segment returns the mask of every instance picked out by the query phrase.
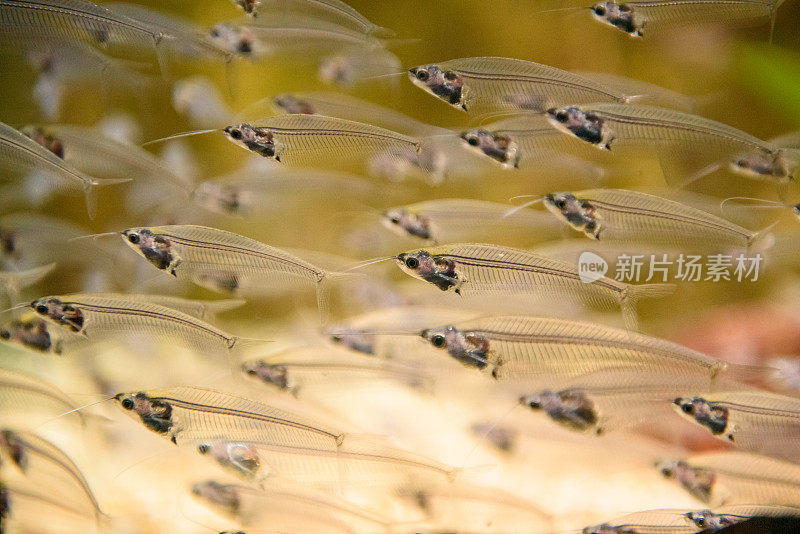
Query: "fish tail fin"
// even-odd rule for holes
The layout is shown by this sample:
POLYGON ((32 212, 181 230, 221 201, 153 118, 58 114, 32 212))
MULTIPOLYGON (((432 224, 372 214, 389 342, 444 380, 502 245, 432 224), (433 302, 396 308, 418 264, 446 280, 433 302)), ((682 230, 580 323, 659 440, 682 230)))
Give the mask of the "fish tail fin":
POLYGON ((676 288, 675 284, 667 283, 656 283, 654 284, 630 285, 623 294, 620 302, 624 321, 627 328, 635 331, 638 327, 638 316, 636 308, 637 302, 643 299, 658 298, 672 294, 676 288))
POLYGON ((781 370, 772 367, 759 365, 749 365, 730 363, 726 362, 712 378, 711 387, 712 390, 720 391, 729 390, 736 387, 740 388, 744 385, 759 387, 775 386, 776 381, 782 381, 784 376, 781 370))

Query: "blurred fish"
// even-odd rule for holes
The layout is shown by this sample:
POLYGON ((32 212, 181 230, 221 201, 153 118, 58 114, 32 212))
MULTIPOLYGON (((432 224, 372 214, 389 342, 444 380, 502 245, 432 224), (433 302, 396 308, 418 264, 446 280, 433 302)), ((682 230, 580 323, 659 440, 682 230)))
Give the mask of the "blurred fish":
POLYGON ((187 386, 141 392, 118 393, 114 398, 122 408, 138 418, 145 427, 167 438, 175 444, 200 440, 217 439, 221 436, 234 441, 256 441, 269 446, 292 450, 336 451, 346 438, 345 434, 337 430, 326 428, 322 424, 262 403, 209 389, 187 386))
POLYGON ((324 532, 339 533, 363 533, 388 532, 389 525, 387 521, 332 494, 316 491, 310 488, 277 482, 268 486, 266 492, 241 485, 223 484, 210 480, 192 485, 192 494, 203 503, 222 514, 240 521, 244 525, 257 527, 268 522, 270 528, 285 531, 324 532))
POLYGON ((664 477, 674 480, 693 496, 702 502, 714 505, 726 504, 773 504, 799 507, 800 503, 800 468, 795 464, 746 453, 720 452, 695 456, 687 460, 667 460, 656 465, 664 477))
POLYGON ((617 189, 596 189, 569 193, 552 193, 544 196, 544 206, 559 219, 592 239, 598 240, 643 241, 663 243, 671 245, 690 245, 713 249, 725 249, 729 247, 751 250, 770 235, 768 231, 758 232, 750 231, 724 219, 682 203, 641 192, 617 189))
POLYGON ((18 302, 19 296, 19 292, 24 288, 36 284, 52 272, 55 268, 57 264, 52 263, 44 266, 21 271, 0 271, 0 287, 12 303, 18 302))
POLYGON ((126 296, 95 296, 91 294, 42 297, 29 305, 38 315, 61 327, 64 332, 80 335, 91 341, 97 342, 126 337, 166 338, 203 353, 226 354, 239 347, 241 339, 225 332, 197 318, 177 310, 139 298, 126 296))
POLYGON ((56 327, 32 313, 31 313, 5 323, 0 324, 0 340, 37 352, 61 355, 65 349, 64 344, 65 340, 56 327))
POLYGON ((739 449, 788 460, 796 460, 800 455, 800 400, 787 396, 758 391, 735 391, 716 393, 699 397, 679 397, 674 400, 675 408, 687 418, 704 427, 716 437, 732 443, 739 449))
POLYGON ((0 456, 14 465, 28 482, 55 494, 66 503, 78 508, 81 504, 89 510, 88 515, 93 515, 99 520, 105 516, 81 471, 65 453, 53 444, 30 432, 16 432, 5 428, 0 433, 0 456))
POLYGON ((758 151, 743 153, 729 163, 729 168, 734 172, 743 176, 755 179, 773 181, 788 176, 796 176, 797 166, 800 161, 797 152, 800 148, 800 132, 792 132, 784 135, 769 139, 768 142, 775 147, 786 149, 779 157, 773 158, 758 151))
POLYGON ((185 278, 199 285, 218 292, 251 295, 264 290, 264 284, 276 281, 283 283, 311 282, 316 285, 319 309, 326 311, 328 302, 329 282, 349 275, 333 272, 313 265, 290 253, 233 233, 207 227, 188 225, 169 226, 127 229, 121 233, 127 244, 157 268, 179 278, 185 278))
POLYGON ((382 220, 384 226, 398 233, 434 243, 442 243, 474 240, 479 241, 483 238, 497 240, 496 236, 501 236, 501 241, 531 241, 549 233, 554 233, 555 227, 533 210, 519 210, 513 213, 508 205, 478 200, 458 199, 437 199, 388 209, 384 214, 382 220))
POLYGON ((631 285, 601 276, 594 280, 582 281, 575 266, 528 251, 486 244, 474 244, 466 243, 434 247, 401 253, 397 256, 396 261, 401 270, 414 277, 432 284, 444 291, 453 290, 457 293, 465 291, 487 296, 510 297, 521 295, 547 300, 561 300, 568 298, 578 303, 601 306, 607 309, 621 308, 627 326, 634 329, 637 322, 635 307, 637 300, 664 296, 674 291, 674 286, 669 284, 655 284, 631 285))
POLYGON ((205 76, 196 75, 176 81, 172 91, 172 106, 181 115, 186 117, 191 125, 201 128, 212 128, 219 124, 231 122, 234 114, 214 84, 205 76))
POLYGON ((43 418, 52 417, 67 412, 75 415, 82 424, 85 420, 83 414, 74 410, 78 407, 69 397, 52 385, 37 377, 2 368, 0 372, 0 416, 3 425, 10 428, 25 429, 33 428, 47 420, 43 418))
MULTIPOLYGON (((774 162, 789 155, 786 151, 730 126, 698 116, 654 107, 611 104, 592 104, 583 106, 568 106, 547 109, 548 119, 555 129, 574 136, 603 150, 611 150, 612 145, 650 147, 658 153, 667 180, 678 183, 690 182, 714 170, 720 164, 741 153, 753 153, 774 162)), ((774 182, 780 183, 792 180, 792 175, 774 176, 774 182)))
POLYGON ((582 534, 692 534, 698 531, 700 527, 694 525, 686 516, 687 512, 680 510, 666 510, 650 510, 632 513, 608 522, 586 527, 582 530, 582 534))
POLYGON ((352 86, 356 83, 390 77, 397 73, 401 68, 401 62, 397 55, 386 49, 366 50, 360 47, 345 49, 332 55, 325 56, 320 60, 317 74, 320 81, 326 84, 347 88, 352 86))
MULTIPOLYGON (((628 103, 641 99, 644 95, 626 92, 631 87, 617 87, 610 78, 598 80, 545 65, 516 59, 496 57, 475 57, 450 60, 436 64, 422 65, 409 70, 409 77, 414 84, 453 106, 474 113, 534 111, 540 112, 557 105, 603 102, 628 103)), ((638 82, 637 89, 651 90, 655 93, 663 92, 661 88, 638 82)))
POLYGON ((682 25, 692 26, 701 24, 718 23, 730 25, 757 24, 769 19, 771 25, 770 40, 777 10, 784 0, 733 0, 729 1, 711 0, 631 0, 623 2, 610 0, 597 3, 591 9, 593 15, 596 20, 613 27, 633 37, 642 37, 646 28, 648 33, 682 25))
POLYGON ((277 17, 282 13, 303 14, 327 22, 344 26, 366 34, 372 34, 378 36, 391 36, 394 32, 388 29, 375 25, 349 5, 339 0, 260 0, 264 5, 259 13, 269 10, 269 14, 277 17))
POLYGON ((261 0, 231 0, 236 6, 240 8, 246 13, 251 16, 256 17, 258 13, 257 12, 261 4, 261 0))
POLYGON ((685 517, 705 532, 715 532, 755 517, 796 517, 800 512, 797 508, 784 506, 752 505, 733 505, 711 510, 692 511, 685 513, 685 517))
POLYGON ((126 182, 131 178, 113 179, 99 179, 91 177, 73 168, 52 152, 44 148, 20 132, 0 122, 0 154, 3 160, 0 165, 8 171, 30 174, 34 173, 49 182, 54 188, 69 190, 80 188, 84 191, 89 216, 93 217, 96 211, 96 200, 94 196, 94 187, 126 182))

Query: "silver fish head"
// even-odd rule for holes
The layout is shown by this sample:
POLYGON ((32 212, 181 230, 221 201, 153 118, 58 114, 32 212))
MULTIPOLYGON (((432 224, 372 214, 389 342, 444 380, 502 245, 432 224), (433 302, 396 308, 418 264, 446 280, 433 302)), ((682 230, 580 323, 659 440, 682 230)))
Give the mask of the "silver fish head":
POLYGON ((519 399, 519 403, 534 410, 539 410, 550 411, 562 405, 562 402, 557 391, 544 390, 543 391, 521 396, 519 399))
POLYGON ((261 156, 274 159, 280 162, 280 156, 275 144, 273 134, 270 130, 266 128, 257 127, 244 123, 237 125, 232 125, 227 127, 223 130, 227 138, 236 144, 261 156))
POLYGON ((708 428, 715 436, 724 433, 728 424, 728 409, 720 404, 708 401, 701 397, 694 397, 692 398, 678 398, 674 399, 673 404, 685 415, 692 418, 698 423, 708 428))
POLYGON ((712 471, 707 469, 693 467, 686 462, 681 460, 668 460, 657 463, 656 466, 665 478, 671 479, 677 482, 688 492, 703 502, 708 502, 711 496, 716 480, 716 474, 712 471))
POLYGON ((716 529, 733 524, 724 516, 713 513, 711 510, 706 509, 704 510, 689 512, 685 514, 686 518, 693 523, 699 528, 704 529, 716 529))
MULTIPOLYGON (((169 403, 159 399, 153 399, 144 392, 124 392, 118 394, 113 397, 122 409, 138 416, 143 424, 149 429, 160 434, 165 434, 173 428, 172 413, 172 407, 169 403)), ((172 441, 177 444, 173 435, 172 441)))
POLYGON ((79 332, 83 327, 84 317, 80 309, 71 303, 66 303, 56 298, 49 297, 45 297, 32 302, 30 306, 38 315, 65 327, 74 332, 79 332))
POLYGON ((260 465, 260 460, 257 450, 249 444, 241 442, 234 442, 223 439, 218 440, 204 441, 197 444, 197 450, 201 455, 209 456, 218 462, 222 466, 234 470, 238 475, 243 475, 247 478, 251 478, 256 475, 260 465))
POLYGON ((465 102, 465 96, 466 89, 464 85, 462 77, 455 71, 451 70, 441 70, 437 65, 431 64, 413 68, 408 71, 409 78, 414 84, 433 95, 454 107, 467 111, 468 108, 465 102))
POLYGON ((221 49, 243 57, 248 57, 254 55, 262 50, 263 46, 250 28, 221 23, 213 26, 209 29, 209 35, 211 42, 221 49))
POLYGON ((340 344, 351 350, 370 355, 374 355, 376 351, 374 343, 374 336, 370 336, 365 332, 357 329, 343 328, 338 328, 330 334, 330 339, 335 343, 340 344))
POLYGON ((544 207, 557 217, 577 230, 582 231, 589 237, 597 240, 599 236, 599 227, 596 217, 596 210, 589 201, 577 198, 572 193, 560 192, 544 195, 543 200, 544 207))
POLYGON ((264 383, 271 384, 281 389, 289 389, 289 383, 288 370, 285 365, 270 364, 262 360, 246 362, 242 365, 242 371, 247 375, 256 378, 264 383))
POLYGON ((629 4, 612 1, 606 1, 594 4, 591 8, 592 15, 596 20, 613 27, 633 37, 641 37, 643 34, 643 23, 629 4))
POLYGON ((460 138, 474 151, 487 156, 501 164, 505 168, 517 168, 519 164, 520 155, 521 156, 518 145, 510 136, 497 132, 492 132, 482 128, 478 128, 460 133, 460 138))
POLYGON ((276 96, 273 100, 273 103, 287 114, 314 114, 315 112, 313 106, 309 103, 299 99, 291 94, 284 94, 276 96))
POLYGON ((261 4, 261 0, 233 0, 234 3, 239 7, 246 13, 255 16, 257 15, 257 11, 261 4))
POLYGON ((396 259, 398 266, 406 273, 421 280, 431 283, 443 291, 453 289, 456 293, 460 293, 460 286, 463 280, 458 272, 454 261, 440 255, 433 255, 425 249, 398 254, 396 259))
POLYGON ((48 323, 37 318, 24 320, 15 320, 0 327, 0 340, 17 344, 32 350, 45 353, 52 352, 58 354, 60 350, 59 343, 53 343, 49 329, 48 323))
POLYGON ((234 485, 228 485, 209 480, 204 482, 196 483, 192 486, 191 492, 194 496, 208 504, 231 514, 239 513, 240 501, 238 487, 234 485))
POLYGON ((567 106, 558 108, 551 108, 546 111, 548 122, 557 129, 604 149, 610 149, 609 144, 610 140, 605 139, 603 128, 603 120, 590 112, 586 112, 576 106, 567 106))
POLYGON ((167 271, 176 276, 176 269, 181 261, 173 247, 173 243, 170 239, 153 228, 143 227, 125 229, 121 234, 127 244, 134 250, 146 259, 159 270, 167 271))
POLYGON ((443 327, 428 329, 421 332, 420 335, 436 348, 446 349, 450 356, 467 366, 482 369, 486 368, 488 364, 487 358, 489 350, 489 342, 486 337, 476 332, 459 330, 453 325, 443 327))
POLYGON ((421 215, 411 213, 402 208, 398 208, 389 210, 383 214, 382 221, 386 227, 403 235, 407 234, 416 237, 424 239, 431 239, 431 223, 430 219, 421 215))

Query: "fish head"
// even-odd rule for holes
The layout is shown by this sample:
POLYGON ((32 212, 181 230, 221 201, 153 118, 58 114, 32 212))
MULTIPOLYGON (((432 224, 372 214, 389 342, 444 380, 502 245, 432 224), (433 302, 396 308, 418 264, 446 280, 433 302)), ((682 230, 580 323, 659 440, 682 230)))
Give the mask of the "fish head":
POLYGON ((20 437, 12 430, 5 429, 0 432, 0 448, 6 457, 10 459, 24 474, 27 470, 29 459, 24 443, 20 437))
POLYGON ((330 334, 330 339, 335 343, 340 344, 351 350, 370 355, 374 355, 376 351, 372 336, 370 336, 365 332, 357 329, 345 328, 338 328, 330 334))
POLYGON ((761 178, 772 177, 775 172, 774 158, 763 152, 755 151, 740 155, 730 162, 729 167, 734 173, 745 176, 755 178, 761 178))
POLYGON ((127 244, 146 259, 153 265, 160 270, 169 272, 175 276, 176 274, 175 270, 180 263, 180 259, 174 249, 173 244, 171 239, 154 228, 142 227, 125 229, 121 234, 127 244))
POLYGON ((118 394, 113 397, 118 403, 122 409, 137 415, 145 426, 156 433, 165 434, 173 427, 172 414, 172 406, 167 402, 160 399, 153 398, 144 392, 124 392, 118 394))
POLYGON ((412 213, 402 208, 395 208, 387 211, 383 214, 382 221, 386 227, 401 234, 406 234, 424 239, 431 239, 431 223, 430 219, 419 214, 412 213))
POLYGON ((637 15, 632 6, 623 2, 621 3, 613 0, 596 3, 590 8, 594 18, 602 23, 616 28, 633 37, 642 37, 643 23, 637 15))
POLYGON ((53 132, 41 126, 29 126, 21 127, 20 132, 59 158, 63 160, 65 155, 65 142, 53 132))
POLYGON ((398 266, 405 272, 413 277, 433 284, 443 291, 453 289, 458 293, 463 279, 456 270, 455 262, 442 255, 434 255, 424 249, 417 250, 399 254, 396 259, 398 266))
POLYGON ((557 129, 565 133, 570 134, 592 144, 597 145, 601 148, 608 148, 607 143, 604 143, 603 120, 593 113, 583 110, 576 106, 566 106, 557 108, 550 108, 546 112, 548 122, 557 129))
POLYGON ((698 423, 706 427, 715 435, 723 433, 727 427, 728 421, 728 408, 715 402, 710 402, 701 397, 695 397, 693 398, 678 398, 674 399, 673 404, 685 415, 692 418, 698 423))
POLYGON ((794 214, 799 220, 800 218, 800 203, 796 204, 791 207, 793 215, 794 214))
POLYGON ((482 128, 479 128, 460 133, 460 138, 475 152, 485 155, 501 164, 505 168, 514 168, 518 167, 520 155, 518 145, 509 135, 498 132, 493 132, 482 128))
POLYGON ((472 331, 459 330, 453 325, 423 330, 420 335, 430 343, 434 348, 446 349, 451 356, 466 366, 484 369, 488 365, 487 358, 489 347, 489 342, 482 334, 472 331))
POLYGON ((595 215, 595 208, 589 201, 577 198, 573 193, 564 192, 558 192, 545 195, 542 200, 545 208, 557 217, 577 230, 582 231, 588 236, 597 239, 599 232, 598 224, 595 215))
POLYGON ((255 475, 260 465, 260 461, 257 450, 253 447, 245 443, 228 441, 224 439, 205 441, 197 443, 197 451, 202 455, 211 457, 224 467, 231 468, 239 474, 243 474, 250 478, 255 475))
POLYGON ((240 501, 238 487, 234 485, 221 484, 215 481, 211 480, 193 484, 191 491, 192 495, 207 504, 231 514, 239 513, 240 501))
POLYGON ((240 56, 247 57, 254 55, 262 51, 264 47, 252 30, 243 26, 236 26, 229 24, 222 23, 212 26, 209 30, 209 37, 212 43, 223 50, 240 56))
POLYGON ((696 511, 692 511, 685 514, 686 518, 693 523, 699 528, 716 530, 723 527, 732 525, 733 523, 729 517, 720 514, 716 514, 706 508, 705 510, 696 511))
POLYGON ((413 68, 408 71, 409 78, 414 84, 433 95, 456 108, 467 111, 467 106, 465 102, 465 96, 466 89, 464 85, 462 77, 455 70, 443 70, 438 66, 434 64, 429 64, 413 68))
POLYGON ((262 360, 256 360, 242 363, 242 371, 247 375, 256 378, 265 383, 273 385, 281 389, 287 389, 289 386, 288 369, 285 365, 270 364, 262 360))
POLYGON ((45 353, 52 351, 57 353, 58 343, 54 344, 52 342, 48 323, 37 318, 30 319, 15 320, 0 327, 0 340, 18 344, 32 350, 45 353))
POLYGON ((603 523, 597 525, 586 527, 582 530, 582 534, 625 534, 621 531, 618 528, 608 523, 603 523))
POLYGON ((33 301, 30 305, 36 314, 61 326, 64 326, 75 332, 80 331, 83 326, 83 314, 79 307, 72 303, 64 302, 57 298, 51 297, 46 297, 33 301))
POLYGON ((241 8, 244 12, 253 16, 257 15, 257 11, 261 4, 261 0, 234 0, 235 5, 241 8))
POLYGON ((276 96, 273 100, 273 103, 284 112, 288 114, 314 114, 315 112, 313 106, 309 103, 299 99, 293 95, 289 94, 284 94, 276 96))
POLYGON ((245 123, 228 126, 223 130, 227 138, 236 144, 261 156, 281 161, 275 144, 273 134, 268 128, 258 127, 245 123))
POLYGON ((242 193, 240 189, 234 185, 210 181, 201 183, 193 192, 193 201, 197 204, 205 208, 218 213, 235 214, 241 212, 243 207, 242 202, 242 193))

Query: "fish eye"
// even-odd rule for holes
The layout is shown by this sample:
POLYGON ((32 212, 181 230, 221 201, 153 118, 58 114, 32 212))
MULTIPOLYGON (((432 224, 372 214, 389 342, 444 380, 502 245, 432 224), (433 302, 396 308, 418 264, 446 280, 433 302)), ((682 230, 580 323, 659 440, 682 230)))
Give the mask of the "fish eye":
POLYGON ((7 330, 4 330, 0 331, 0 339, 7 340, 9 340, 11 336, 11 333, 7 330))
POLYGON ((429 79, 429 75, 428 71, 423 69, 419 69, 416 73, 416 78, 421 81, 425 82, 429 79))
POLYGON ((478 146, 479 144, 479 140, 477 136, 471 136, 467 138, 467 143, 472 146, 478 146))
POLYGON ((606 11, 605 5, 599 4, 595 6, 594 5, 593 11, 596 15, 601 16, 605 15, 606 11))
POLYGON ((256 370, 252 368, 248 368, 250 369, 246 369, 246 373, 249 375, 256 375, 256 370))
POLYGON ((701 516, 695 518, 695 522, 697 526, 702 527, 700 528, 705 527, 706 521, 705 517, 701 516))
POLYGON ((134 402, 131 398, 126 398, 121 401, 121 405, 124 409, 128 410, 132 410, 134 407, 134 402))
POLYGON ((140 237, 138 234, 134 233, 130 233, 127 237, 129 242, 133 244, 138 244, 140 241, 140 237))
POLYGON ((243 139, 242 138, 242 131, 236 128, 232 128, 228 130, 228 133, 232 139, 237 140, 243 139))
POLYGON ((419 262, 416 258, 412 257, 408 257, 405 261, 406 266, 411 269, 415 269, 419 266, 419 262))
POLYGON ((566 208, 567 205, 566 200, 565 200, 562 198, 555 201, 555 204, 557 208, 562 209, 566 208))
POLYGON ((444 78, 449 81, 453 81, 457 79, 457 74, 453 71, 446 71, 444 74, 444 78))
POLYGON ((529 400, 527 403, 530 408, 535 409, 540 409, 541 407, 541 403, 538 401, 533 400, 529 400))
POLYGON ((445 346, 446 340, 444 336, 442 335, 434 335, 431 339, 431 344, 435 347, 437 348, 441 348, 445 346))
POLYGON ((746 160, 742 159, 740 159, 734 163, 738 167, 742 168, 746 168, 748 164, 746 160))
POLYGON ((394 224, 398 224, 400 223, 400 219, 396 217, 392 217, 391 219, 390 217, 390 222, 394 224))
POLYGON ((213 37, 218 37, 220 34, 218 29, 216 28, 212 28, 210 31, 210 35, 213 37))
POLYGON ((662 467, 661 470, 662 475, 666 477, 670 477, 672 474, 672 470, 670 467, 664 466, 666 467, 662 467))
POLYGON ((555 115, 556 120, 559 122, 566 122, 568 119, 568 115, 565 111, 561 110, 563 111, 558 111, 555 115))
POLYGON ((42 304, 36 306, 36 311, 40 314, 47 314, 49 310, 47 306, 42 304))
POLYGON ((198 446, 198 451, 199 453, 204 455, 208 453, 209 452, 211 448, 208 444, 202 444, 198 446))
POLYGON ((693 404, 691 403, 684 403, 681 405, 681 409, 684 413, 688 414, 692 414, 693 410, 693 404))

